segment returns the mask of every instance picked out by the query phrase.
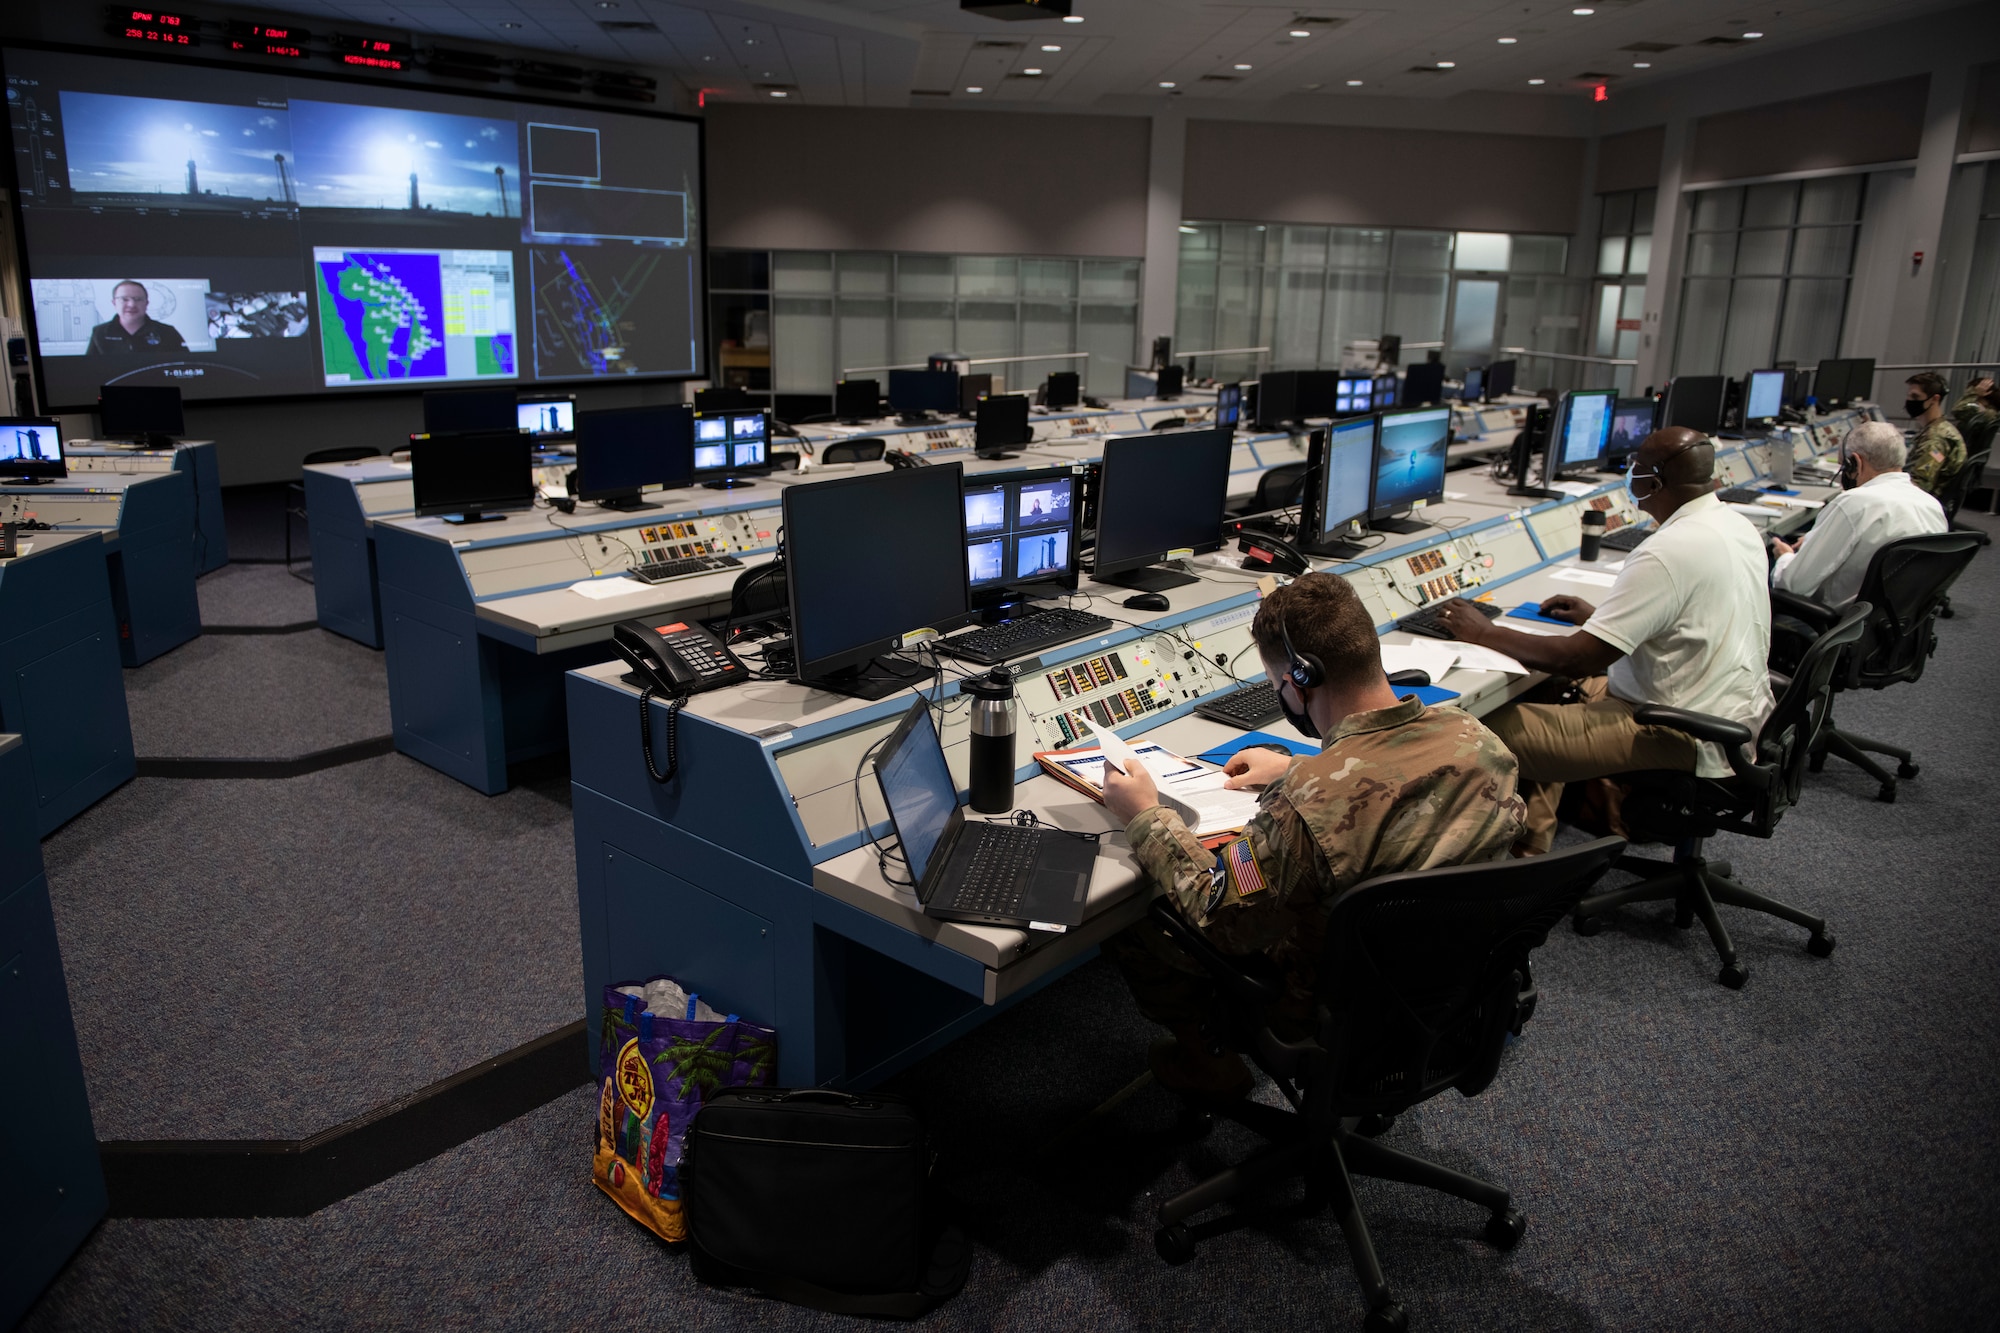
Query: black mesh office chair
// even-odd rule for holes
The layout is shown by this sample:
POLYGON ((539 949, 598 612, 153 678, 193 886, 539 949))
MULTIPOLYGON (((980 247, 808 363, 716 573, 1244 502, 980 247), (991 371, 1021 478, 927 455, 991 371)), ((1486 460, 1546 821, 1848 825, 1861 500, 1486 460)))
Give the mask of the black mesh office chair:
POLYGON ((1814 744, 1830 710, 1836 672, 1843 651, 1861 639, 1870 607, 1857 601, 1806 649, 1749 752, 1751 730, 1739 722, 1658 705, 1640 705, 1633 714, 1638 723, 1669 727, 1724 748, 1735 772, 1728 778, 1705 778, 1683 771, 1647 771, 1617 775, 1628 790, 1619 812, 1633 842, 1674 844, 1671 863, 1627 854, 1619 857, 1615 868, 1646 876, 1639 883, 1592 896, 1577 905, 1572 919, 1577 934, 1598 934, 1606 914, 1628 903, 1674 900, 1677 926, 1687 928, 1699 916, 1721 960, 1718 981, 1740 989, 1749 977, 1717 912, 1717 903, 1764 912, 1809 929, 1808 951, 1819 958, 1830 955, 1836 943, 1824 920, 1749 889, 1731 879, 1729 863, 1704 859, 1705 839, 1723 831, 1770 839, 1784 811, 1797 802, 1814 744))
POLYGON ((1241 1226, 1241 1215, 1189 1227, 1185 1220, 1216 1205, 1297 1175, 1305 1178, 1304 1216, 1333 1205, 1367 1303, 1368 1330, 1402 1330, 1407 1320, 1384 1277, 1353 1188, 1355 1174, 1436 1189, 1487 1208, 1486 1240, 1509 1249, 1521 1239, 1527 1223, 1506 1189, 1371 1141, 1400 1113, 1451 1088, 1473 1097, 1492 1083, 1508 1032, 1518 1032, 1535 1005, 1529 954, 1626 846, 1622 839, 1608 838, 1546 856, 1381 876, 1342 892, 1329 909, 1313 1033, 1301 1042, 1282 1039, 1265 1020, 1283 990, 1263 955, 1226 956, 1185 923, 1164 899, 1153 903, 1152 918, 1216 978, 1222 1003, 1212 1039, 1248 1053, 1290 1103, 1289 1111, 1243 1100, 1216 1111, 1266 1137, 1269 1147, 1158 1206, 1157 1251, 1172 1264, 1192 1259, 1195 1241, 1241 1226))
POLYGON ((1308 466, 1306 462, 1280 464, 1269 469, 1260 476, 1253 497, 1248 504, 1231 512, 1238 517, 1272 512, 1297 505, 1302 501, 1308 466))
POLYGON ((1968 494, 1979 485, 1990 456, 1990 447, 1975 453, 1969 453, 1966 461, 1940 491, 1938 498, 1952 524, 1953 530, 1977 532, 1984 544, 1986 534, 1978 530, 1961 527, 1955 520, 1968 494))
MULTIPOLYGON (((1984 543, 1983 534, 1954 531, 1906 538, 1883 545, 1870 560, 1858 597, 1872 608, 1857 646, 1846 654, 1832 681, 1836 692, 1858 689, 1878 690, 1919 680, 1937 644, 1935 625, 1951 587, 1984 543)), ((1829 753, 1856 766, 1879 781, 1879 801, 1894 803, 1898 778, 1915 778, 1920 771, 1909 750, 1841 730, 1828 715, 1811 756, 1811 771, 1821 771, 1829 753), (1898 767, 1894 776, 1868 756, 1872 753, 1897 759, 1898 767)), ((1822 634, 1842 616, 1842 611, 1784 590, 1772 590, 1773 610, 1822 634)))
MULTIPOLYGON (((284 518, 284 561, 287 572, 302 581, 313 582, 311 576, 293 570, 292 532, 294 518, 304 522, 309 529, 310 519, 306 507, 304 486, 302 480, 288 483, 287 502, 284 518)), ((382 456, 382 450, 372 446, 344 446, 312 451, 301 460, 301 466, 341 463, 382 456)))
POLYGON ((831 442, 821 446, 818 452, 818 461, 825 464, 871 462, 880 461, 887 447, 886 441, 879 437, 860 437, 831 442))

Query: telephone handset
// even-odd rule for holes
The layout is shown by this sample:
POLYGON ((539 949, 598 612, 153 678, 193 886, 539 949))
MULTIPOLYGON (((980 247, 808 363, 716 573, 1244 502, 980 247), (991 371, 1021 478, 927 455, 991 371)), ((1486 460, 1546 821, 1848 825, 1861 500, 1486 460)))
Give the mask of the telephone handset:
POLYGON ((640 726, 641 746, 648 774, 656 782, 664 784, 675 778, 678 768, 677 715, 692 694, 730 685, 749 678, 748 668, 715 636, 694 622, 676 621, 656 625, 651 619, 631 619, 613 626, 613 648, 632 666, 642 688, 640 699, 640 726), (651 747, 650 704, 655 693, 668 697, 668 763, 664 774, 656 767, 651 747))
POLYGON ((891 448, 884 451, 882 458, 892 469, 905 469, 928 466, 930 461, 905 450, 891 448))

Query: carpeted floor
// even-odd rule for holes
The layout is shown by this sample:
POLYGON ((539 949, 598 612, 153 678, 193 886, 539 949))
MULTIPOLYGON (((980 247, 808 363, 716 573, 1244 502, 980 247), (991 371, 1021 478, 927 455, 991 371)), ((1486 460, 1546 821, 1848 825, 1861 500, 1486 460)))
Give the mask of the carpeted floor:
MULTIPOLYGON (((203 627, 280 626, 311 622, 317 619, 313 585, 290 574, 282 564, 256 564, 232 563, 200 577, 196 583, 203 627)), ((309 562, 301 560, 301 572, 310 572, 309 562)))
MULTIPOLYGON (((1988 551, 1961 583, 1931 672, 1919 686, 1842 701, 1844 725, 1913 745, 1924 768, 1892 807, 1873 802, 1874 782, 1833 763, 1769 840, 1719 839, 1740 880, 1828 915, 1841 944, 1830 960, 1805 955, 1802 931, 1740 912, 1725 913, 1752 976, 1741 993, 1717 986, 1707 939, 1639 909, 1590 940, 1560 929, 1536 958, 1543 1006, 1490 1089, 1474 1100, 1447 1093, 1401 1119, 1386 1141, 1508 1184, 1530 1221, 1523 1245, 1504 1255, 1479 1242, 1480 1211, 1406 1186, 1362 1181, 1360 1194, 1385 1266, 1417 1329, 1993 1329, 2000 1306, 2000 972, 1992 944, 2000 919, 1988 857, 2000 825, 1988 772, 2000 733, 1982 699, 2000 651, 2000 565, 1988 551)), ((1093 962, 895 1081, 928 1112, 942 1154, 939 1169, 977 1244, 969 1288, 923 1323, 935 1327, 1359 1328, 1361 1307, 1338 1231, 1329 1218, 1253 1225, 1207 1243, 1193 1264, 1170 1269, 1152 1253, 1152 1206, 1251 1146, 1233 1125, 1185 1139, 1167 1098, 1150 1084, 1103 1115, 1089 1115, 1139 1074, 1152 1030, 1135 1015, 1110 969, 1093 962)), ((310 1218, 296 1221, 118 1221, 105 1224, 25 1323, 25 1328, 424 1328, 833 1327, 856 1323, 704 1288, 587 1183, 592 1097, 582 1090, 310 1218)), ((100 953, 92 970, 122 981, 106 1005, 155 1004, 173 988, 124 969, 186 947, 126 929, 130 957, 100 953)), ((50 860, 74 994, 82 971, 69 943, 78 912, 112 914, 144 907, 163 885, 124 890, 128 903, 63 904, 83 849, 50 860)), ((122 819, 129 857, 177 815, 142 782, 100 808, 154 801, 122 819)), ((326 845, 329 827, 368 809, 360 801, 301 801, 292 854, 326 845)), ((442 808, 434 837, 492 835, 440 795, 405 795, 404 815, 442 808)), ((323 995, 316 976, 268 978, 288 997, 323 995)), ((186 870, 159 865, 166 887, 191 892, 186 870)), ((498 967, 531 963, 511 939, 498 967)), ((215 1040, 230 1040, 230 1020, 211 1013, 215 1040)))
POLYGON ((391 733, 385 661, 382 653, 318 627, 292 635, 203 635, 125 675, 135 750, 141 758, 287 758, 391 733))

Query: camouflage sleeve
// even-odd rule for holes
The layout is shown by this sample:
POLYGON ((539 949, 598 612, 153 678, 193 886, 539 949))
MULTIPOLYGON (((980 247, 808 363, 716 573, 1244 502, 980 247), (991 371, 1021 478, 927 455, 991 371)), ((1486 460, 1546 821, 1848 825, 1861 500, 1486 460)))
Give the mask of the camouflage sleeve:
POLYGON ((1222 950, 1240 954, 1268 948, 1289 934, 1293 920, 1285 909, 1300 893, 1308 893, 1329 874, 1310 831, 1278 787, 1265 794, 1258 814, 1239 836, 1214 854, 1206 850, 1175 813, 1158 806, 1138 814, 1126 830, 1135 856, 1148 875, 1165 890, 1181 914, 1222 950))
POLYGON ((1938 487, 1940 470, 1945 458, 1945 451, 1935 429, 1924 432, 1909 448, 1906 470, 1914 484, 1928 492, 1935 493, 1938 487))

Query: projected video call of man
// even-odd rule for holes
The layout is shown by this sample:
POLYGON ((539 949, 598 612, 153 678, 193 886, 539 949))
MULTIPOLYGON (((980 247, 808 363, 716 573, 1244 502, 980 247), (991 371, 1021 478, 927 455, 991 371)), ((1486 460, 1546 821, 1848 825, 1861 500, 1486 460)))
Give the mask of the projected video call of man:
POLYGON ((102 383, 177 386, 191 400, 463 384, 501 385, 700 372, 704 342, 700 280, 700 127, 689 119, 254 71, 190 67, 137 58, 5 47, 0 54, 5 73, 36 344, 47 402, 58 411, 93 404, 102 383))

